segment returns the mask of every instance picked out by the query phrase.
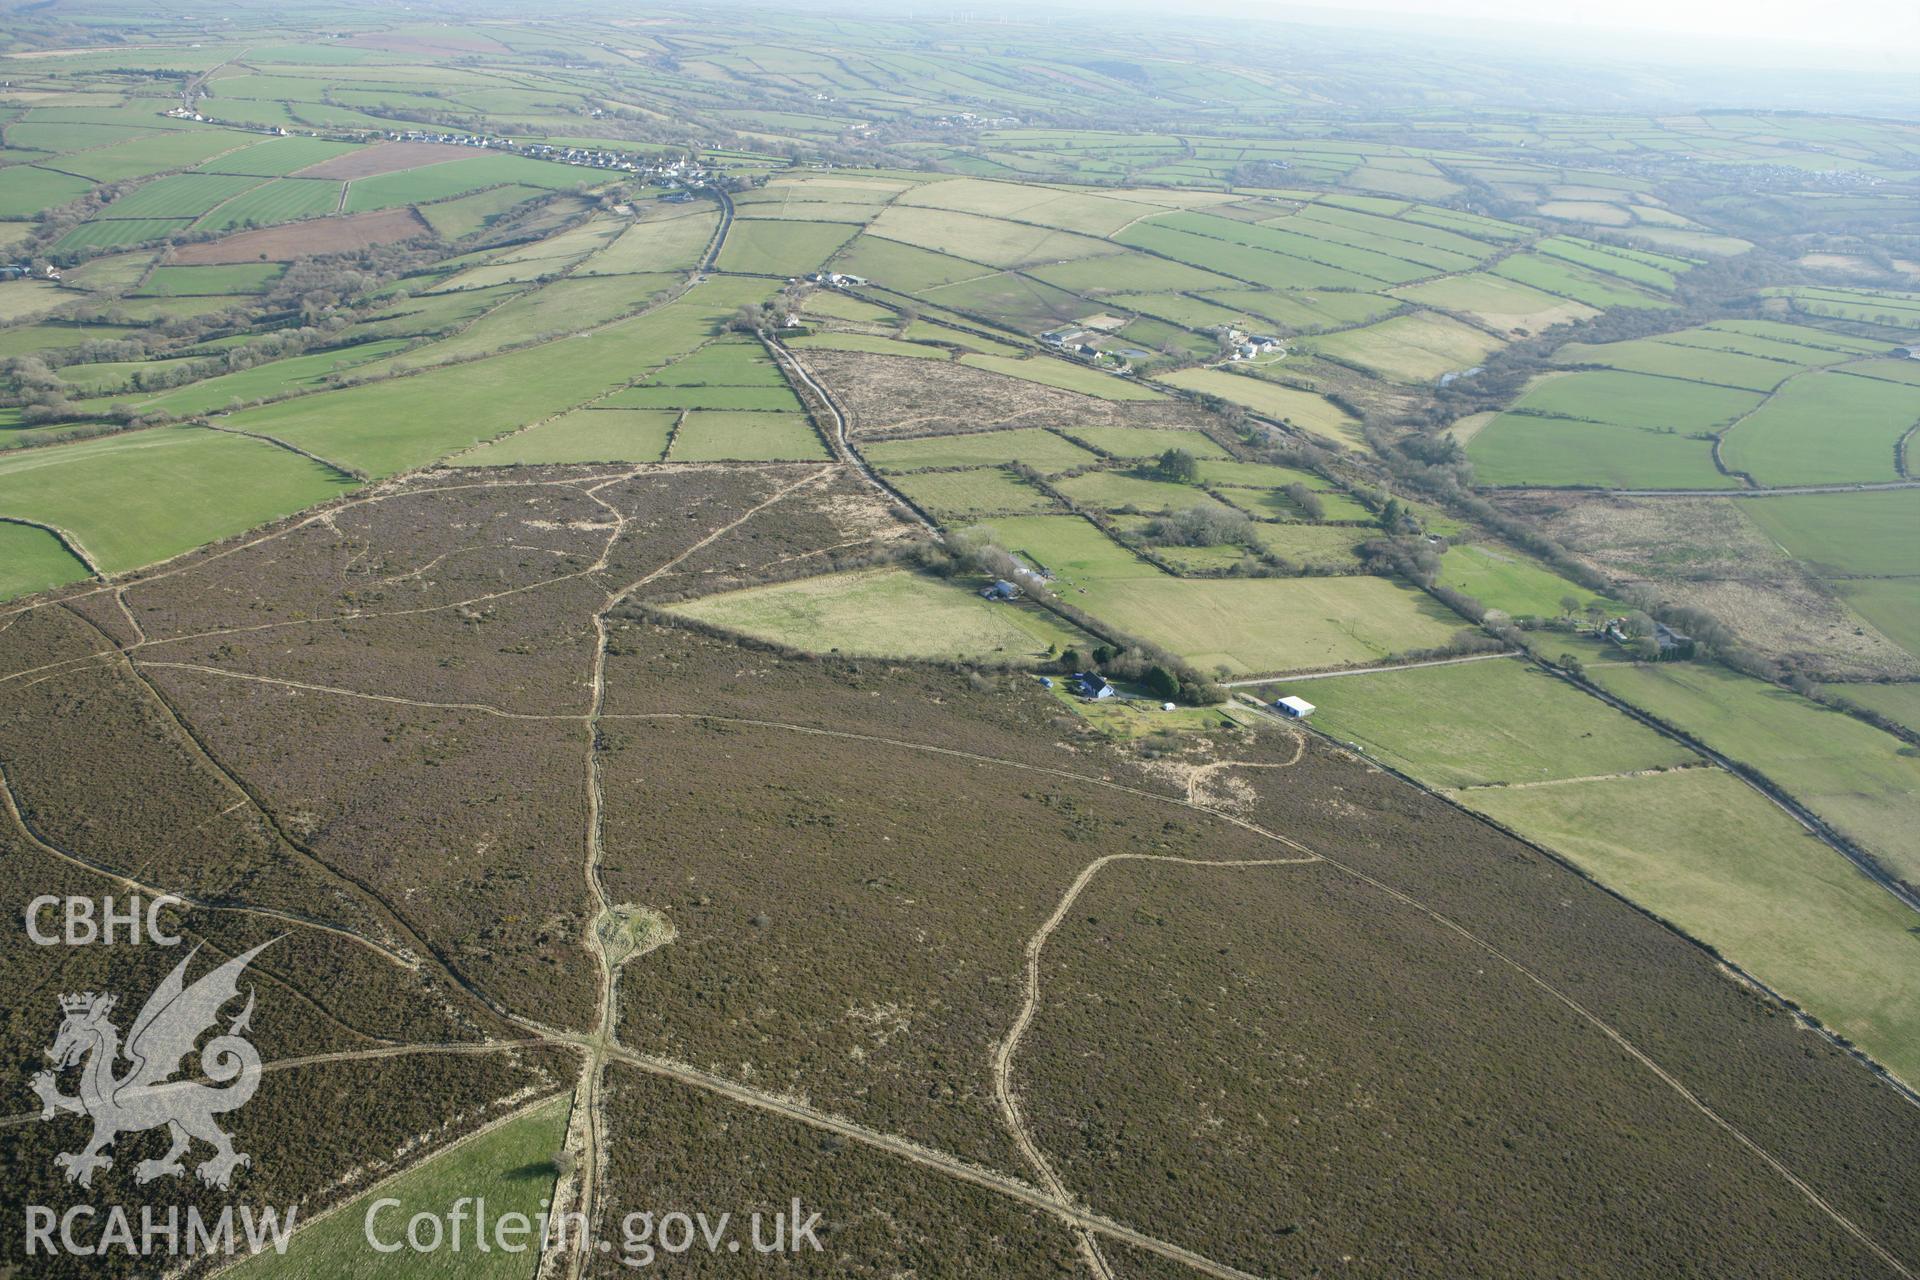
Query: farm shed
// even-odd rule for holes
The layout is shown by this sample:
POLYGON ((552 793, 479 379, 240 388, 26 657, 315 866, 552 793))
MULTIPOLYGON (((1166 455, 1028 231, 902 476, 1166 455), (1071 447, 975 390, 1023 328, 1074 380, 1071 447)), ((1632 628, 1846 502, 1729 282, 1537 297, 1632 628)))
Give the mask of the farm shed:
POLYGON ((1315 705, 1295 696, 1285 696, 1275 700, 1273 707, 1287 717, 1295 719, 1303 719, 1311 715, 1316 710, 1315 705))

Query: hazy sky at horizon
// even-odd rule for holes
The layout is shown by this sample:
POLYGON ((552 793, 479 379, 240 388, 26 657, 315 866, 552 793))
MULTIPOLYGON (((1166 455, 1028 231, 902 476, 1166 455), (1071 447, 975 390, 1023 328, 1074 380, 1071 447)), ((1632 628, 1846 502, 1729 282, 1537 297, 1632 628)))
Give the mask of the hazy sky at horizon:
MULTIPOLYGON (((1606 4, 1542 5, 1535 0, 1361 0, 1357 5, 1341 6, 1349 20, 1381 19, 1393 14, 1412 15, 1431 20, 1489 22, 1547 30, 1555 27, 1585 29, 1629 51, 1635 37, 1681 43, 1691 55, 1718 44, 1747 61, 1757 44, 1772 45, 1782 53, 1820 54, 1843 49, 1867 56, 1861 61, 1876 70, 1895 70, 1894 59, 1920 54, 1920 7, 1911 0, 1839 0, 1824 5, 1801 0, 1611 0, 1606 4)), ((1284 19, 1288 7, 1280 4, 1270 13, 1284 19)), ((1662 51, 1655 46, 1641 49, 1648 54, 1662 51)))

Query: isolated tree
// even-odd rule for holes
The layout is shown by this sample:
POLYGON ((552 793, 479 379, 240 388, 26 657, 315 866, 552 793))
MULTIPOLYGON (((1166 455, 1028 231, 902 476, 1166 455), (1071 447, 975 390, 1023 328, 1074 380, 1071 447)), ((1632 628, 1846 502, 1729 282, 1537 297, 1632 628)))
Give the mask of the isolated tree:
POLYGON ((1580 608, 1579 598, 1569 594, 1561 597, 1559 602, 1562 616, 1573 617, 1580 608))
POLYGON ((1325 512, 1324 502, 1319 495, 1311 491, 1302 483, 1296 482, 1286 486, 1284 490, 1285 495, 1306 520, 1318 522, 1324 518, 1325 512))
POLYGON ((1161 455, 1155 467, 1155 474, 1163 479, 1180 483, 1193 483, 1198 477, 1197 461, 1192 453, 1184 449, 1170 448, 1161 455))

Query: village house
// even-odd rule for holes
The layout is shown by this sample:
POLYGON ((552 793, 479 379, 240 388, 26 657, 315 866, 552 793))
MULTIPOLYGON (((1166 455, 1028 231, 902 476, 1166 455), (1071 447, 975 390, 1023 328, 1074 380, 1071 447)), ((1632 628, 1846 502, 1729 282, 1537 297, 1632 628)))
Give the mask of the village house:
POLYGON ((1097 673, 1083 672, 1074 674, 1070 679, 1069 687, 1076 695, 1091 700, 1103 700, 1117 696, 1114 687, 1102 676, 1097 673))

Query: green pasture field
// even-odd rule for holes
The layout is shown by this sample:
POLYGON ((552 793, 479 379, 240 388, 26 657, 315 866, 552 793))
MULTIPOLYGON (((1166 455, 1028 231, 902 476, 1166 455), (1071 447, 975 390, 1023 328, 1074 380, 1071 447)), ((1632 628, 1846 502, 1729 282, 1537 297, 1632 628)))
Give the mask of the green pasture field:
POLYGON ((1175 651, 1205 671, 1221 666, 1236 674, 1332 667, 1377 661, 1406 650, 1436 647, 1452 639, 1464 622, 1420 592, 1388 579, 1371 576, 1275 578, 1177 579, 1162 575, 1142 580, 1088 580, 1086 595, 1067 593, 1065 597, 1126 632, 1175 651))
POLYGON ((1726 434, 1721 454, 1728 467, 1750 473, 1759 484, 1773 486, 1838 482, 1896 480, 1902 478, 1895 464, 1895 446, 1920 420, 1920 389, 1836 372, 1812 372, 1785 383, 1766 403, 1726 434))
POLYGON ((1054 487, 1081 507, 1112 511, 1130 506, 1144 512, 1167 513, 1194 507, 1221 509, 1221 504, 1196 486, 1154 479, 1146 475, 1112 470, 1097 470, 1053 482, 1054 487))
POLYGON ((1295 523, 1259 523, 1254 528, 1254 535, 1263 548, 1293 564, 1305 567, 1345 569, 1358 566, 1358 546, 1376 534, 1374 530, 1339 526, 1295 523))
POLYGON ((456 459, 461 466, 501 466, 601 462, 658 462, 664 457, 672 428, 679 415, 675 410, 593 408, 572 411, 482 445, 456 459))
POLYGON ((749 338, 725 337, 708 343, 670 364, 646 381, 649 385, 676 386, 745 386, 785 388, 788 383, 779 368, 758 341, 749 338))
POLYGON ((969 353, 959 357, 961 363, 1024 380, 1115 401, 1157 400, 1164 398, 1162 394, 1136 381, 1066 360, 1041 357, 1012 358, 987 354, 969 353))
POLYGON ((1699 330, 1687 331, 1696 334, 1737 334, 1773 340, 1811 348, 1818 352, 1829 351, 1855 355, 1878 355, 1886 350, 1886 343, 1859 338, 1809 326, 1768 320, 1727 320, 1710 323, 1699 330))
POLYGON ((0 323, 24 320, 43 315, 75 300, 75 295, 50 282, 26 280, 8 283, 4 290, 0 290, 0 323))
POLYGON ((799 351, 814 350, 849 351, 923 359, 945 360, 950 355, 945 349, 921 343, 908 342, 882 336, 851 333, 827 332, 794 337, 786 340, 787 345, 799 351))
POLYGON ((356 339, 427 336, 443 332, 464 323, 503 301, 517 290, 512 284, 493 287, 391 298, 389 307, 350 327, 349 336, 356 339))
POLYGON ((1562 348, 1553 356, 1556 365, 1595 365, 1626 371, 1647 373, 1675 379, 1768 392, 1801 370, 1796 365, 1723 351, 1708 351, 1678 346, 1655 339, 1636 339, 1600 345, 1573 343, 1562 348))
POLYGON ((596 398, 644 373, 649 362, 663 363, 706 340, 720 321, 756 293, 724 287, 727 282, 714 281, 688 298, 566 341, 563 347, 537 346, 360 386, 306 396, 236 415, 231 425, 284 438, 327 458, 382 476, 427 463, 443 455, 596 398))
POLYGON ((55 536, 43 529, 0 520, 0 601, 45 590, 89 577, 86 567, 63 546, 55 536))
POLYGON ((1298 483, 1313 491, 1327 491, 1333 488, 1332 483, 1315 473, 1272 464, 1226 461, 1204 458, 1197 462, 1197 478, 1203 484, 1234 487, 1279 488, 1298 483))
POLYGON ((1534 246, 1537 252, 1574 263, 1664 293, 1672 293, 1677 286, 1677 276, 1689 270, 1694 264, 1682 259, 1606 247, 1567 237, 1550 237, 1534 246))
POLYGON ((288 137, 265 140, 199 165, 201 171, 269 177, 283 177, 302 169, 358 149, 354 144, 307 137, 288 137))
POLYGON ((1920 577, 1909 576, 1905 578, 1885 578, 1841 580, 1831 584, 1853 610, 1895 643, 1920 659, 1920 577))
POLYGON ((805 313, 810 316, 821 316, 855 323, 897 326, 898 320, 896 313, 886 308, 837 291, 822 289, 810 294, 805 301, 805 313))
POLYGON ((1295 257, 1146 221, 1129 228, 1115 237, 1119 243, 1271 290, 1339 288, 1364 291, 1382 286, 1380 279, 1295 257))
POLYGON ((1068 437, 1117 458, 1156 458, 1171 448, 1191 453, 1196 459, 1227 458, 1227 451, 1201 431, 1176 428, 1147 428, 1116 426, 1074 426, 1063 430, 1068 437))
POLYGON ((1611 278, 1559 259, 1525 252, 1514 254, 1489 269, 1492 273, 1587 306, 1603 309, 1622 307, 1661 309, 1672 307, 1672 303, 1659 295, 1643 291, 1617 278, 1611 278))
POLYGON ((59 169, 102 183, 115 182, 191 166, 242 146, 251 140, 251 135, 223 130, 196 130, 158 134, 63 157, 58 161, 59 169))
POLYGON ((1855 376, 1886 380, 1908 385, 1920 385, 1920 362, 1909 358, 1890 358, 1864 361, 1847 365, 1844 371, 1855 376))
POLYGON ((1759 771, 1884 861, 1897 875, 1920 881, 1920 851, 1912 840, 1912 816, 1920 802, 1920 758, 1905 752, 1903 741, 1845 714, 1757 680, 1703 663, 1588 665, 1589 677, 1613 694, 1691 734, 1718 751, 1759 771))
POLYGON ((264 442, 186 425, 130 432, 80 442, 0 454, 0 514, 42 521, 72 533, 106 573, 118 573, 158 561, 338 495, 353 486, 353 482, 308 460, 264 442))
POLYGON ((122 298, 113 308, 115 314, 139 323, 158 324, 178 319, 220 313, 236 309, 244 309, 256 304, 250 295, 215 295, 200 297, 151 298, 122 298))
POLYGON ((1206 671, 1220 666, 1239 674, 1340 666, 1379 659, 1402 650, 1437 646, 1449 640, 1464 623, 1418 591, 1378 577, 1180 579, 1165 575, 1079 517, 1035 516, 997 519, 985 526, 994 541, 1056 575, 1054 589, 1067 601, 1094 614, 1120 630, 1178 653, 1206 671))
POLYGON ((990 273, 992 269, 982 265, 892 241, 867 232, 856 237, 833 261, 835 269, 867 278, 874 286, 905 293, 913 293, 990 273))
POLYGON ((1108 235, 1136 218, 1153 213, 1156 206, 1133 202, 1122 197, 1032 184, 987 182, 967 177, 929 183, 906 192, 895 203, 900 206, 924 206, 1008 219, 1098 236, 1108 235))
MULTIPOLYGON (((1433 268, 1394 254, 1356 247, 1314 234, 1314 226, 1287 219, 1254 224, 1207 213, 1180 212, 1155 216, 1148 225, 1182 231, 1295 257, 1380 283, 1403 284, 1433 273, 1433 268)), ((1471 259, 1460 262, 1461 266, 1471 265, 1471 259)))
POLYGON ((1056 578, 1056 588, 1067 601, 1087 608, 1077 589, 1090 581, 1136 581, 1164 577, 1158 569, 1106 535, 1094 523, 1080 516, 1055 515, 999 518, 980 526, 992 542, 1022 557, 1028 563, 1056 578))
POLYGON ((284 1254, 265 1252, 239 1262, 229 1273, 237 1280, 291 1280, 323 1274, 341 1280, 440 1280, 444 1277, 480 1280, 526 1280, 529 1253, 470 1249, 420 1253, 404 1248, 390 1255, 374 1251, 367 1238, 366 1218, 375 1200, 390 1198, 400 1201, 374 1219, 381 1238, 404 1239, 409 1220, 418 1212, 441 1214, 463 1197, 483 1198, 490 1223, 512 1212, 537 1220, 553 1191, 557 1171, 552 1158, 564 1145, 568 1106, 566 1098, 551 1099, 426 1159, 341 1206, 337 1212, 310 1223, 296 1233, 284 1254))
POLYGON ((1338 741, 1358 743, 1368 754, 1436 788, 1474 788, 1676 767, 1700 763, 1694 753, 1520 658, 1508 658, 1272 685, 1262 696, 1297 695, 1316 705, 1313 725, 1338 741))
POLYGON ((1912 328, 1920 326, 1920 296, 1902 292, 1798 286, 1765 289, 1767 294, 1789 298, 1796 309, 1810 315, 1831 317, 1912 328))
POLYGON ((1727 424, 1761 404, 1760 393, 1643 374, 1606 371, 1583 371, 1545 375, 1533 381, 1512 407, 1542 414, 1658 430, 1672 427, 1680 432, 1709 431, 1727 424))
POLYGON ((1141 253, 1129 253, 1118 260, 1084 259, 1033 268, 1028 274, 1062 289, 1093 296, 1121 291, 1151 293, 1165 292, 1178 293, 1233 289, 1237 285, 1229 278, 1182 263, 1141 253))
POLYGON ((950 344, 969 351, 1018 359, 1023 353, 1019 347, 981 337, 975 334, 922 318, 912 321, 905 330, 905 336, 913 342, 950 344))
POLYGON ((696 410, 687 414, 675 437, 668 460, 679 462, 724 460, 747 461, 778 460, 824 460, 829 456, 825 445, 805 415, 797 413, 743 412, 696 410))
POLYGON ((859 450, 869 463, 883 471, 900 472, 926 467, 989 466, 1018 461, 1046 472, 1068 470, 1098 461, 1098 456, 1051 432, 1037 428, 1007 430, 876 441, 859 445, 859 450))
MULTIPOLYGON (((1177 293, 1143 293, 1121 292, 1106 297, 1108 304, 1162 320, 1196 332, 1222 325, 1251 328, 1250 317, 1257 314, 1245 305, 1224 305, 1201 298, 1177 293)), ((1247 291, 1256 296, 1289 297, 1294 295, 1268 294, 1260 290, 1247 291)))
MULTIPOLYGON (((1823 692, 1878 713, 1916 732, 1920 732, 1920 681, 1894 684, 1837 684, 1824 686, 1823 692)), ((1908 583, 1909 595, 1913 592, 1908 583)))
POLYGON ((1008 271, 989 274, 922 291, 921 300, 976 318, 984 318, 989 324, 1024 332, 1035 332, 1074 321, 1087 314, 1088 302, 1079 296, 1053 287, 1021 273, 1008 271))
POLYGON ((267 181, 208 210, 197 226, 200 230, 223 230, 250 225, 263 226, 336 212, 342 188, 341 182, 287 178, 267 181))
POLYGON ((856 227, 865 226, 885 205, 881 202, 794 200, 790 202, 749 201, 735 195, 736 210, 757 220, 773 221, 790 220, 846 223, 856 227))
POLYGON ((358 212, 438 200, 499 184, 517 184, 558 190, 570 187, 579 179, 577 169, 516 156, 501 155, 445 161, 422 167, 351 180, 345 212, 358 212))
POLYGON ((162 266, 154 269, 138 292, 138 296, 168 297, 237 295, 262 292, 285 271, 284 263, 269 263, 198 266, 162 266))
MULTIPOLYGON (((462 269, 433 285, 433 292, 456 292, 505 284, 528 284, 545 280, 557 284, 554 278, 581 255, 574 258, 521 258, 509 260, 461 262, 462 269)), ((618 279, 624 282, 625 291, 644 300, 646 295, 639 287, 638 282, 658 277, 598 277, 599 280, 618 279)))
POLYGON ((1591 600, 1599 600, 1617 613, 1623 606, 1542 567, 1515 552, 1483 544, 1451 545, 1442 557, 1437 583, 1471 595, 1489 607, 1513 616, 1526 615, 1549 618, 1562 615, 1561 600, 1568 595, 1577 598, 1581 610, 1591 600))
POLYGON ((878 569, 831 575, 715 595, 677 606, 671 610, 702 621, 807 650, 869 656, 956 658, 1043 659, 1056 650, 1085 644, 1088 637, 1030 603, 989 602, 969 583, 932 578, 903 569, 878 569))
POLYGON ((957 258, 1001 268, 1118 253, 1120 248, 1111 242, 1046 227, 1033 226, 960 212, 895 204, 884 210, 869 226, 868 234, 957 258))
POLYGON ((118 124, 67 122, 30 118, 23 122, 8 124, 6 128, 6 148, 11 151, 36 151, 50 153, 70 153, 155 135, 160 131, 118 124))
POLYGON ((132 388, 135 377, 142 373, 162 373, 194 363, 195 356, 144 360, 79 363, 63 366, 55 375, 79 396, 96 396, 125 391, 132 388))
POLYGON ((1472 273, 1397 288, 1394 295, 1429 306, 1469 314, 1503 331, 1522 327, 1534 331, 1595 315, 1594 310, 1580 303, 1547 294, 1528 286, 1490 273, 1472 273))
MULTIPOLYGON (((1244 548, 1230 543, 1208 546, 1167 546, 1155 548, 1155 554, 1181 574, 1203 575, 1229 569, 1247 558, 1250 553, 1244 548)), ((1137 516, 1121 516, 1118 520, 1143 522, 1148 518, 1137 516)))
POLYGON ((847 223, 735 219, 716 265, 720 270, 793 277, 818 270, 859 231, 857 227, 847 223))
POLYGON ((36 169, 31 165, 11 165, 0 171, 0 217, 7 219, 30 219, 41 211, 80 198, 95 188, 91 181, 65 173, 55 173, 50 169, 36 169))
POLYGON ((1209 291, 1207 297, 1222 305, 1300 332, 1311 332, 1368 323, 1404 307, 1399 299, 1385 295, 1361 292, 1287 292, 1235 289, 1209 291))
POLYGON ((1521 789, 1475 789, 1460 800, 1563 854, 1597 879, 1700 940, 1855 1043, 1906 1080, 1920 1079, 1920 936, 1907 909, 1806 833, 1788 816, 1724 771, 1697 769, 1656 775, 1521 789))
POLYGON ((161 239, 189 228, 190 219, 102 219, 80 224, 61 237, 53 247, 57 251, 124 247, 161 239))
POLYGON ((1459 271, 1485 260, 1496 251, 1488 243, 1448 230, 1325 203, 1303 205, 1290 219, 1298 229, 1314 228, 1308 234, 1378 249, 1437 269, 1459 271))
POLYGON ((1799 366, 1813 366, 1837 363, 1856 354, 1785 340, 1707 326, 1661 335, 1659 340, 1664 344, 1702 350, 1718 350, 1786 362, 1799 366))
MULTIPOLYGON (((693 214, 669 218, 653 218, 635 223, 580 267, 578 274, 620 274, 690 270, 697 264, 711 239, 719 218, 718 211, 702 210, 693 214)), ((431 216, 431 209, 423 211, 431 216)))
POLYGON ((917 504, 941 519, 974 519, 1001 512, 1038 512, 1058 509, 1058 504, 1050 496, 1024 481, 998 468, 981 468, 963 471, 929 472, 897 477, 891 482, 895 488, 917 504))
MULTIPOLYGON (((1220 487, 1219 497, 1258 520, 1305 520, 1309 516, 1279 489, 1237 489, 1233 487, 1220 487)), ((1343 522, 1362 522, 1370 527, 1365 537, 1379 534, 1379 522, 1373 513, 1343 493, 1319 491, 1321 502, 1321 524, 1339 524, 1343 522)))
POLYGON ((1913 533, 1920 528, 1920 490, 1880 490, 1852 493, 1785 495, 1743 501, 1738 508, 1798 560, 1805 562, 1824 576, 1910 576, 1920 572, 1920 546, 1913 533))
POLYGON ((139 411, 187 415, 221 411, 237 400, 242 402, 322 388, 331 373, 347 370, 395 352, 406 345, 403 339, 387 339, 320 351, 263 364, 178 387, 148 398, 132 399, 139 411))
POLYGON ((568 278, 554 281, 513 298, 479 318, 461 332, 393 358, 388 364, 395 369, 424 367, 467 356, 484 355, 507 347, 604 325, 645 307, 648 296, 633 289, 630 277, 568 278))
POLYGON ((1429 312, 1420 312, 1388 319, 1367 327, 1307 338, 1302 346, 1394 381, 1413 383, 1432 381, 1445 373, 1470 368, 1503 345, 1500 340, 1452 319, 1429 312))
POLYGON ((107 205, 99 216, 108 219, 155 217, 163 218, 198 217, 218 205, 261 183, 259 178, 216 174, 185 173, 164 177, 141 186, 107 205))
POLYGON ((1719 471, 1713 464, 1710 441, 1613 425, 1501 413, 1471 439, 1466 450, 1480 484, 1494 486, 1733 489, 1741 487, 1738 480, 1719 471))
POLYGON ((803 405, 792 391, 783 387, 746 386, 672 386, 645 385, 624 389, 601 402, 608 407, 631 408, 674 408, 803 412, 803 405))
POLYGON ((1323 397, 1251 375, 1236 374, 1216 369, 1186 369, 1159 376, 1159 380, 1183 389, 1213 395, 1280 422, 1287 423, 1343 446, 1358 447, 1364 443, 1359 432, 1359 423, 1352 416, 1323 397))
POLYGON ((0 359, 36 354, 42 351, 78 346, 93 340, 118 340, 140 332, 136 326, 117 324, 72 324, 56 322, 46 322, 35 324, 14 326, 0 329, 0 359))
POLYGON ((436 234, 444 240, 455 241, 482 230, 497 216, 530 200, 552 194, 544 189, 518 184, 509 184, 424 205, 417 210, 436 234))
MULTIPOLYGON (((1432 272, 1460 272, 1470 270, 1493 251, 1487 245, 1476 246, 1474 252, 1464 253, 1435 244, 1425 244, 1377 231, 1368 226, 1335 221, 1315 215, 1315 206, 1308 206, 1297 212, 1263 220, 1257 225, 1297 233, 1325 243, 1381 254, 1432 272)), ((1366 219, 1380 226, 1397 227, 1406 225, 1351 212, 1330 211, 1337 217, 1366 219)))

